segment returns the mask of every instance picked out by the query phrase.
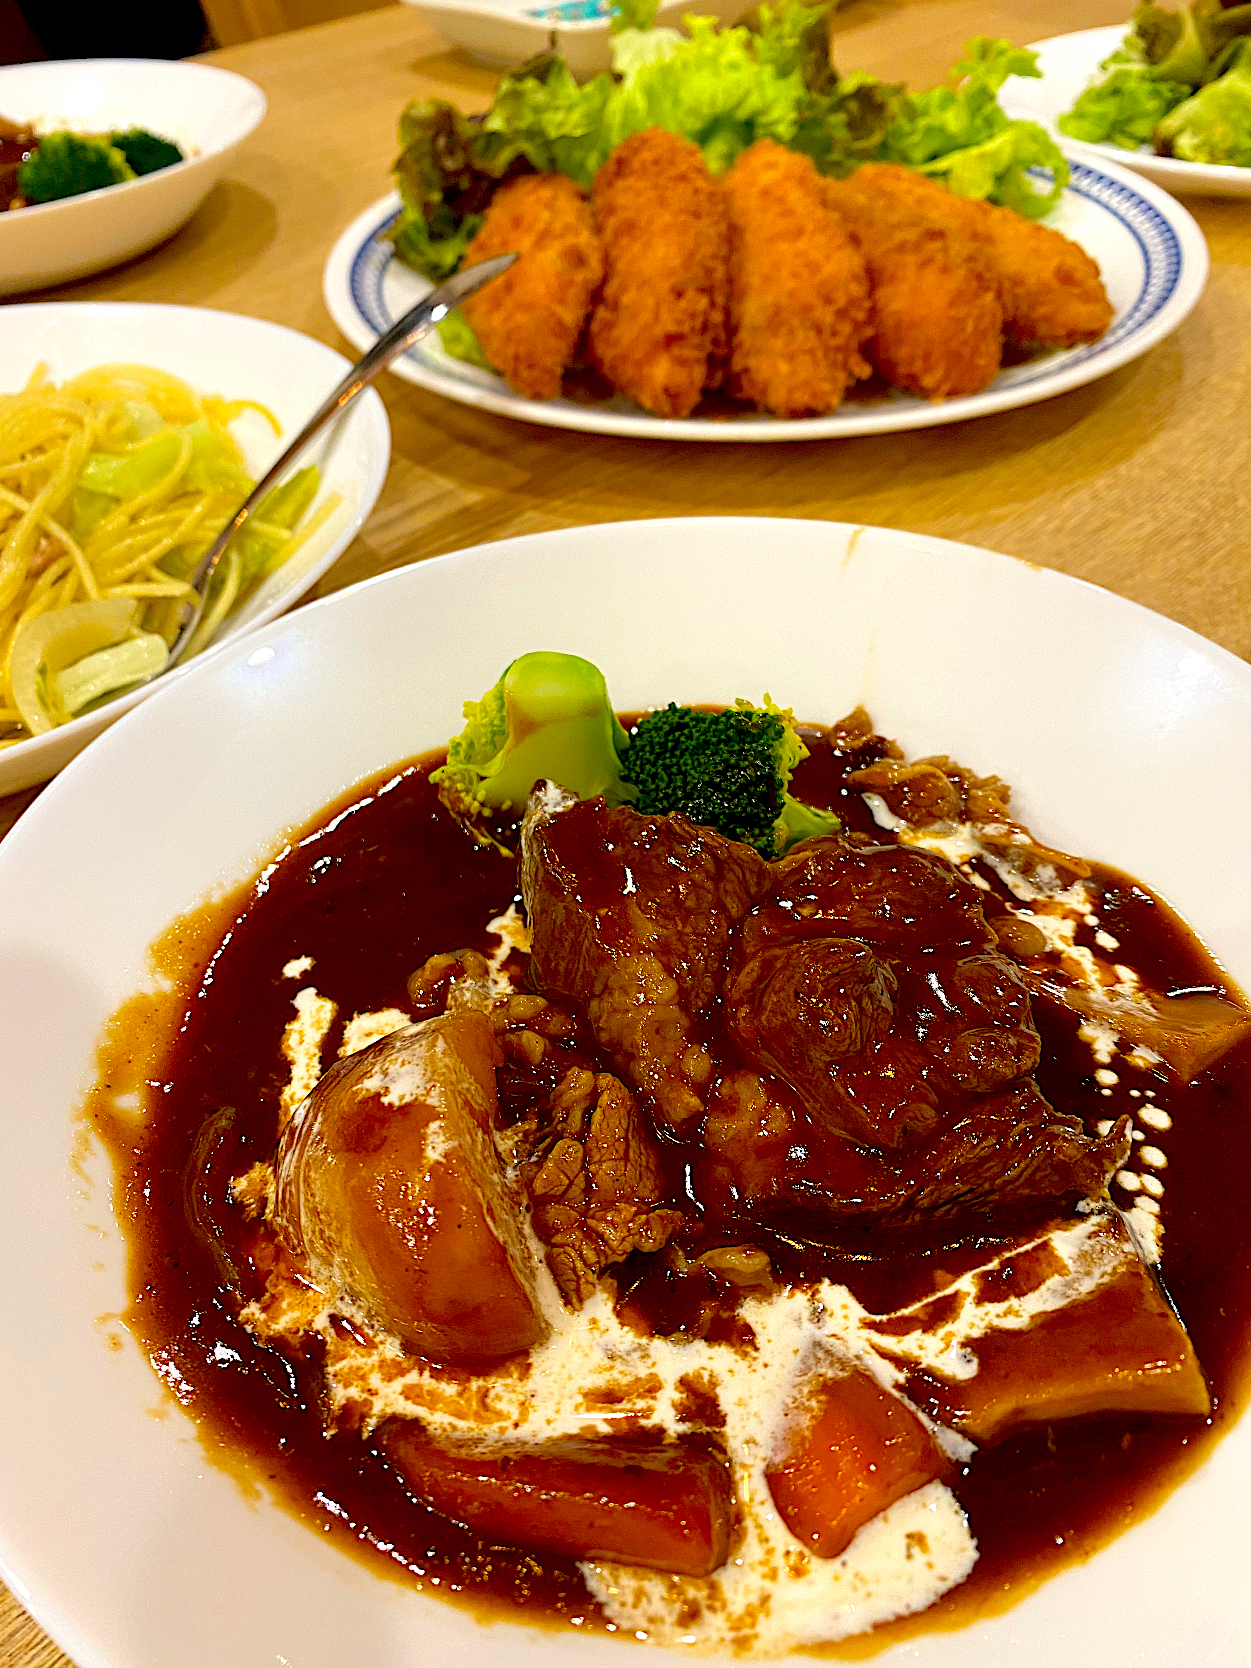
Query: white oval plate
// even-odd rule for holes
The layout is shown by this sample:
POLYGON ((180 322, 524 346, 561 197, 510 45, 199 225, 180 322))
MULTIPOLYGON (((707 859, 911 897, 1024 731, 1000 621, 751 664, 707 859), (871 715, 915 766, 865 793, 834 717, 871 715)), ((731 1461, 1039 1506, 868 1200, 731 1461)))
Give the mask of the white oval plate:
MULTIPOLYGON (((180 306, 133 303, 36 303, 0 308, 0 390, 18 391, 42 361, 56 383, 103 362, 127 361, 157 367, 183 378, 201 392, 259 401, 273 412, 289 440, 350 367, 342 356, 316 339, 279 325, 241 315, 180 306)), ((227 618, 218 639, 224 642, 276 618, 316 583, 359 532, 381 492, 390 458, 390 424, 376 391, 368 390, 309 450, 302 461, 317 463, 323 474, 315 506, 333 491, 343 501, 326 523, 227 618)), ((178 667, 160 679, 43 735, 0 750, 0 795, 50 778, 99 733, 169 680, 182 677, 187 667, 178 667)), ((234 428, 255 477, 270 465, 285 444, 259 416, 245 415, 234 428)))
MULTIPOLYGON (((828 417, 783 419, 755 414, 722 418, 669 419, 648 415, 622 395, 591 405, 564 398, 542 402, 516 395, 500 377, 449 357, 433 334, 390 367, 402 378, 467 405, 548 426, 666 440, 769 441, 838 438, 947 424, 1023 406, 1081 386, 1138 357, 1173 331, 1197 302, 1208 276, 1208 251, 1203 235, 1189 214, 1167 194, 1116 168, 1096 170, 1075 162, 1072 183, 1047 223, 1081 243, 1098 262, 1116 314, 1111 328, 1100 341, 1003 370, 986 390, 973 396, 934 403, 896 392, 869 406, 849 402, 828 417)), ((324 270, 323 293, 332 318, 353 345, 364 351, 431 288, 429 282, 394 258, 392 244, 377 235, 390 226, 401 204, 394 192, 360 215, 337 241, 324 270)))
POLYGON ((260 89, 240 75, 207 64, 134 59, 95 59, 25 64, 0 68, 0 114, 45 132, 60 126, 83 132, 145 127, 177 143, 187 153, 183 162, 123 184, 0 215, 0 294, 27 291, 96 273, 142 253, 173 234, 197 210, 239 146, 262 121, 268 104, 260 89))
MULTIPOLYGON (((690 1658, 522 1624, 481 1625, 467 1612, 378 1575, 215 1466, 134 1345, 106 1347, 126 1298, 125 1257, 98 1154, 89 1187, 76 1165, 73 1108, 92 1076, 94 1040, 107 1016, 146 979, 146 947, 179 912, 257 870, 285 834, 359 779, 443 741, 462 726, 461 701, 483 692, 516 654, 542 645, 593 657, 622 708, 769 693, 807 718, 831 721, 859 702, 913 753, 946 752, 1016 785, 1021 813, 1045 840, 1128 868, 1168 895, 1245 987, 1251 977, 1251 667, 1179 626, 1100 589, 972 547, 886 530, 782 519, 708 518, 599 526, 523 537, 424 562, 328 597, 216 654, 111 730, 38 799, 0 846, 0 1054, 5 1064, 0 1212, 0 1573, 81 1668, 335 1668, 436 1663, 477 1668, 640 1667, 690 1658)), ((1251 1661, 1251 1584, 1246 1581, 1246 1503, 1251 1494, 1251 1419, 1245 1419, 1164 1506, 1086 1563, 1064 1571, 1002 1615, 893 1646, 876 1659, 889 1668, 1055 1668, 1075 1647, 1090 1661, 1163 1668, 1251 1661)), ((1219 1257, 1219 1201, 1214 1201, 1213 1258, 1219 1257)))
POLYGON ((1119 163, 1174 193, 1225 196, 1251 196, 1251 168, 1197 163, 1157 156, 1147 148, 1132 152, 1112 144, 1078 142, 1058 130, 1057 118, 1071 109, 1078 96, 1098 74, 1100 65, 1120 43, 1131 27, 1128 21, 1123 25, 1085 30, 1033 43, 1030 49, 1037 53, 1041 79, 1010 76, 999 94, 1000 105, 1011 117, 1035 121, 1046 128, 1067 153, 1079 157, 1097 169, 1119 163))

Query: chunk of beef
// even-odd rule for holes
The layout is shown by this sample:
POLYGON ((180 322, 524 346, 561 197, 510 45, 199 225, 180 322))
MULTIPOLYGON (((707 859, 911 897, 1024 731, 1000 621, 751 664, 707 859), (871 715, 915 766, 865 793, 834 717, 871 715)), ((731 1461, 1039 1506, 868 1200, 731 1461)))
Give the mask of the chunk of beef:
POLYGON ((1126 1158, 1130 1142, 1128 1118, 1096 1141, 1087 1136, 1079 1119, 1056 1114, 1031 1080, 969 1102, 925 1136, 888 1152, 848 1142, 783 1102, 757 1075, 743 1069, 718 1081, 704 1127, 705 1141, 720 1174, 756 1219, 797 1236, 834 1243, 866 1226, 914 1226, 927 1222, 964 1228, 1025 1208, 1030 1214, 1045 1205, 1060 1209, 1104 1193, 1109 1178, 1126 1158))
POLYGON ((732 932, 764 885, 766 865, 756 852, 677 816, 644 817, 626 807, 609 809, 602 799, 577 801, 541 783, 532 795, 521 829, 521 879, 532 936, 532 966, 543 989, 581 1004, 597 1042, 663 1121, 677 1127, 700 1115, 714 1064, 694 1025, 713 1006, 721 988, 732 932))
POLYGON ((1028 993, 1014 965, 998 951, 974 889, 940 856, 899 847, 858 847, 834 839, 811 842, 773 867, 771 889, 745 922, 731 964, 725 999, 730 1027, 746 1053, 792 1086, 815 1116, 839 1135, 887 1150, 935 1130, 965 1098, 996 1093, 1028 1076, 1039 1059, 1040 1041, 1030 1019, 1028 993))
POLYGON ((627 1089, 612 1075, 572 1069, 552 1096, 552 1121, 541 1136, 536 1127, 530 1139, 533 1155, 521 1167, 531 1197, 533 1229, 547 1247, 547 1262, 566 1301, 577 1308, 593 1294, 601 1271, 636 1251, 658 1252, 681 1223, 681 1212, 660 1207, 664 1187, 655 1142, 627 1089))

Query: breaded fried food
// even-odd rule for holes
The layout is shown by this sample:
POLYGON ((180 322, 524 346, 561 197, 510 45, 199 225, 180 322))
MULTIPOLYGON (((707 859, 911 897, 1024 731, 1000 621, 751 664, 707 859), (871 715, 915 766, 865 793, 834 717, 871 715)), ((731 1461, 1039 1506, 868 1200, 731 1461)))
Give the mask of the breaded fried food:
POLYGON ((500 277, 463 303, 463 314, 476 335, 487 360, 518 394, 543 401, 560 395, 563 374, 570 365, 602 279, 601 252, 588 201, 575 183, 563 174, 526 175, 503 186, 492 198, 482 225, 466 251, 464 265, 515 250, 519 259, 500 277))
POLYGON ((1099 339, 1112 323, 1113 312, 1097 264, 1081 246, 1055 230, 1032 221, 1006 207, 960 197, 936 181, 895 165, 869 164, 852 177, 902 203, 910 202, 929 219, 958 227, 987 250, 998 280, 1006 340, 1018 349, 1059 349, 1099 339))
POLYGON ((907 169, 873 164, 861 167, 845 181, 825 181, 826 201, 844 221, 862 250, 872 290, 874 333, 867 350, 872 364, 887 381, 905 391, 934 400, 974 394, 984 388, 999 371, 1003 344, 1003 317, 997 277, 985 239, 971 234, 959 221, 927 213, 897 176, 914 179, 907 169))
POLYGON ((764 138, 742 153, 722 180, 730 228, 730 348, 729 385, 733 394, 777 415, 791 418, 831 412, 841 403, 849 383, 871 372, 861 350, 872 335, 872 312, 864 260, 840 219, 827 205, 822 181, 809 158, 764 138))
POLYGON ((1095 260, 1077 243, 1058 232, 998 205, 953 199, 961 203, 973 222, 981 224, 999 276, 1006 339, 1020 349, 1064 349, 1099 339, 1112 324, 1113 310, 1095 260))
POLYGON ((684 418, 694 410, 705 387, 718 387, 724 378, 727 349, 728 232, 723 198, 695 144, 655 127, 633 136, 617 147, 595 176, 592 195, 593 216, 603 245, 604 279, 601 297, 591 317, 588 334, 592 359, 611 383, 645 409, 663 417, 684 418))

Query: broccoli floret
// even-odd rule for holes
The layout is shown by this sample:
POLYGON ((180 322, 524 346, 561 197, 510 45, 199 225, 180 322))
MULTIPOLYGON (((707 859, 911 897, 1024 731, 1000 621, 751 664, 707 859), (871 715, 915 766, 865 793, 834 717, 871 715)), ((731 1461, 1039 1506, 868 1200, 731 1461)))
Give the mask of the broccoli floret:
POLYGON ((136 177, 122 152, 103 137, 78 135, 67 131, 56 131, 41 138, 35 152, 21 164, 18 173, 18 189, 30 203, 44 203, 107 187, 136 177))
POLYGON ((142 176, 170 167, 184 160, 184 154, 179 145, 138 127, 123 131, 115 131, 110 136, 111 144, 121 152, 135 175, 142 176))
POLYGON ((621 760, 630 740, 613 712, 603 674, 592 663, 574 655, 539 650, 514 659, 495 686, 477 702, 465 702, 466 728, 448 744, 448 763, 433 773, 442 803, 478 837, 497 843, 482 827, 486 821, 519 817, 534 782, 546 778, 582 798, 603 795, 614 806, 632 799, 635 791, 622 781, 621 760))
POLYGON ((726 836, 751 845, 771 859, 800 839, 836 831, 841 824, 835 814, 802 804, 789 794, 790 775, 809 752, 796 730, 792 714, 778 708, 767 698, 760 709, 742 701, 720 713, 672 704, 643 718, 632 733, 624 774, 638 789, 637 810, 657 816, 679 811, 698 824, 714 827, 726 836))

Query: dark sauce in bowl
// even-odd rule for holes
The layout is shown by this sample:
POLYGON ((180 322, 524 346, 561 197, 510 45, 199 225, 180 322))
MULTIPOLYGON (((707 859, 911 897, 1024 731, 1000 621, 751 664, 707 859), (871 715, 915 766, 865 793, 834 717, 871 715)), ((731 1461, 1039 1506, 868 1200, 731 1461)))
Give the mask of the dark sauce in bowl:
MULTIPOLYGON (((100 1086, 90 1109, 118 1170, 118 1211, 130 1246, 131 1328, 218 1458, 266 1482, 289 1509, 376 1568, 441 1595, 463 1595, 482 1613, 607 1627, 572 1562, 494 1546, 417 1502, 375 1449, 350 1430, 326 1438, 319 1410, 320 1362, 262 1346, 237 1319, 241 1300, 260 1296, 268 1269, 264 1237, 229 1200, 229 1180, 274 1154, 279 1098, 289 1073, 277 1047, 298 989, 309 982, 339 1006, 324 1057, 336 1052, 344 1023, 353 1013, 407 1007, 406 980, 433 953, 496 947, 485 926, 517 896, 515 862, 471 842, 438 805, 425 758, 386 774, 325 809, 256 880, 173 928, 168 946, 183 972, 174 994, 123 1008, 102 1045, 100 1086), (111 1111, 111 1095, 144 1084, 151 1113, 140 1127, 111 1111), (284 978, 285 963, 311 956, 307 975, 284 978)), ((1231 1175, 1251 1175, 1251 1046, 1246 1041, 1185 1087, 1162 1070, 1122 1071, 1113 1090, 1095 1080, 1091 1050, 1077 1035, 1078 1018, 1050 1004, 1034 1004, 1044 1051, 1036 1080, 1053 1105, 1094 1125, 1153 1104, 1173 1119, 1167 1134, 1144 1133, 1167 1151, 1162 1277, 1189 1331, 1213 1394, 1211 1418, 1104 1415, 1035 1428, 981 1451, 953 1484, 981 1551, 970 1578, 927 1611, 827 1649, 845 1656, 1007 1606, 1065 1563, 1082 1560, 1157 1504, 1207 1454, 1246 1402, 1251 1369, 1251 1216, 1221 1207, 1231 1175)), ((748 1237, 766 1244, 782 1279, 836 1279, 878 1313, 934 1288, 934 1273, 985 1260, 992 1238, 900 1248, 898 1242, 832 1247, 774 1236, 700 1195, 697 1155, 675 1140, 665 1150, 671 1193, 691 1210, 690 1247, 748 1237)), ((1180 920, 1142 885, 1110 869, 1094 868, 1100 916, 1119 941, 1117 957, 1161 991, 1228 990, 1219 970, 1180 920)), ((703 1273, 687 1282, 638 1254, 617 1275, 623 1299, 659 1331, 679 1332, 716 1306, 717 1292, 703 1273)), ((795 782, 802 798, 837 808, 849 829, 886 839, 843 774, 848 762, 820 743, 795 782)), ((501 1074, 501 1105, 519 1117, 537 1086, 519 1073, 501 1074)), ((990 875, 984 908, 992 921, 1007 899, 990 875)))

